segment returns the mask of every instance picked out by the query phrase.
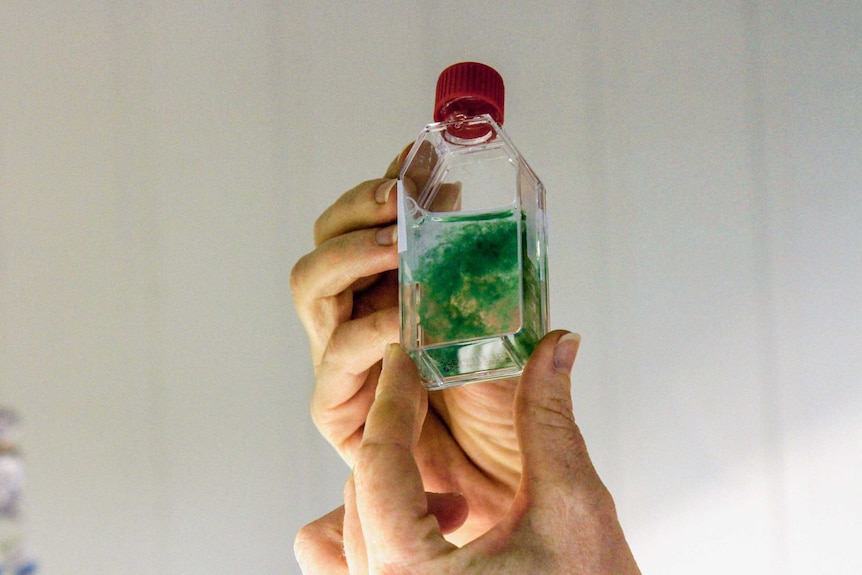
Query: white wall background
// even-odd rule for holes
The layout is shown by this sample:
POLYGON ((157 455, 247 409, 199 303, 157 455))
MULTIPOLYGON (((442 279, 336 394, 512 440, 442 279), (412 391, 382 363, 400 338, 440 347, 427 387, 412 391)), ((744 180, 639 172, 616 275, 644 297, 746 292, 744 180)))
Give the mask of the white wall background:
POLYGON ((314 430, 306 411, 312 382, 304 334, 292 309, 287 281, 292 263, 311 247, 311 223, 340 193, 381 171, 429 119, 435 75, 450 62, 474 58, 499 68, 508 84, 508 131, 546 183, 552 208, 552 315, 555 326, 581 331, 585 341, 576 371, 576 411, 600 470, 614 493, 631 543, 645 573, 859 574, 862 570, 862 154, 862 3, 846 1, 421 2, 60 2, 0 1, 0 401, 21 411, 27 460, 27 533, 46 574, 163 574, 297 573, 291 542, 298 527, 338 504, 346 469, 314 430))

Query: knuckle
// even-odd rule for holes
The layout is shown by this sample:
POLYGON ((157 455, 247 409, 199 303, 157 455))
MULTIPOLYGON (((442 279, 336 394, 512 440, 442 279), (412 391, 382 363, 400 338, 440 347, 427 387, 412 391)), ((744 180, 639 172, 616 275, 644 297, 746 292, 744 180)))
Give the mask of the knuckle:
POLYGON ((528 406, 528 412, 527 416, 539 426, 557 428, 568 430, 576 429, 574 416, 570 400, 562 397, 544 397, 541 402, 534 402, 528 406))
POLYGON ((309 524, 302 527, 297 533, 294 540, 294 552, 298 559, 300 559, 305 556, 308 550, 317 540, 318 536, 312 524, 309 524))
POLYGON ((333 207, 330 207, 325 210, 315 221, 313 225, 313 237, 315 246, 319 246, 325 239, 325 233, 328 223, 331 218, 331 214, 333 207))
POLYGON ((363 440, 356 451, 353 473, 356 481, 366 486, 372 485, 379 478, 379 470, 388 467, 391 461, 400 459, 413 457, 412 445, 409 439, 394 438, 389 441, 375 441, 363 440))
POLYGON ((326 429, 326 424, 328 419, 324 415, 324 409, 319 399, 315 397, 316 394, 313 395, 310 407, 310 416, 315 426, 318 430, 322 430, 326 429))
POLYGON ((389 331, 390 324, 388 316, 386 313, 380 312, 378 313, 373 313, 367 317, 368 336, 369 340, 374 342, 378 347, 387 341, 387 335, 389 331))
POLYGON ((314 522, 301 528, 296 534, 293 547, 295 556, 299 564, 304 568, 310 565, 310 562, 315 553, 317 548, 321 545, 323 536, 314 522))
POLYGON ((289 285, 294 301, 299 301, 303 291, 303 286, 307 273, 308 259, 308 255, 305 255, 298 260, 291 269, 289 281, 290 281, 289 285))
POLYGON ((351 375, 356 375, 349 368, 349 360, 352 355, 352 348, 349 341, 349 334, 345 333, 352 324, 341 323, 334 328, 327 343, 322 359, 321 364, 324 365, 327 372, 344 373, 351 375))

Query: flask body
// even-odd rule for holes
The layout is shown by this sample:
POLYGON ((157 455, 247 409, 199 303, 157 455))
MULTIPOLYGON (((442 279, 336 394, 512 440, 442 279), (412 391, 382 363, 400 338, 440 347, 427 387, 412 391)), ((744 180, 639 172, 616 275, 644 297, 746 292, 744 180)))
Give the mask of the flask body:
POLYGON ((544 187, 497 122, 487 115, 430 124, 423 130, 405 160, 398 182, 399 295, 401 316, 401 344, 416 364, 426 388, 439 389, 470 383, 519 376, 536 343, 548 331, 547 241, 544 187))

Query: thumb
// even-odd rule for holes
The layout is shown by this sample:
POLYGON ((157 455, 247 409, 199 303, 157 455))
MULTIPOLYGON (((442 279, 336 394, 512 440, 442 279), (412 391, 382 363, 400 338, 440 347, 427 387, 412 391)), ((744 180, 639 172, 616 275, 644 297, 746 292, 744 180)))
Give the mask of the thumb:
POLYGON ((601 483, 590 460, 584 440, 575 421, 572 405, 570 375, 580 344, 580 336, 566 331, 556 331, 548 334, 540 341, 524 369, 516 392, 514 424, 522 456, 523 473, 519 495, 533 502, 544 497, 556 498, 562 492, 571 494, 584 489, 600 488, 601 483))
POLYGON ((521 484, 507 519, 512 522, 506 527, 522 532, 530 541, 537 536, 548 555, 560 557, 582 567, 576 572, 639 573, 617 518, 613 499, 599 477, 589 458, 584 440, 575 422, 570 389, 570 373, 579 348, 580 336, 557 330, 547 335, 540 341, 524 369, 516 392, 514 420, 523 463, 521 484))

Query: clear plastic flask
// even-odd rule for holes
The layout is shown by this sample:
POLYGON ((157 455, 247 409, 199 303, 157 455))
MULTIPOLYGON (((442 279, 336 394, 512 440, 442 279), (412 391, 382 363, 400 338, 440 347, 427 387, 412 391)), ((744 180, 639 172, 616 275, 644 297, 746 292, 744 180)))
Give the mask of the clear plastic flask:
POLYGON ((406 157, 398 181, 399 292, 401 317, 401 345, 415 362, 427 389, 440 389, 470 383, 518 376, 536 345, 548 329, 547 231, 544 187, 503 130, 504 84, 498 72, 483 64, 465 61, 445 69, 438 80, 434 122, 425 127, 406 157))

